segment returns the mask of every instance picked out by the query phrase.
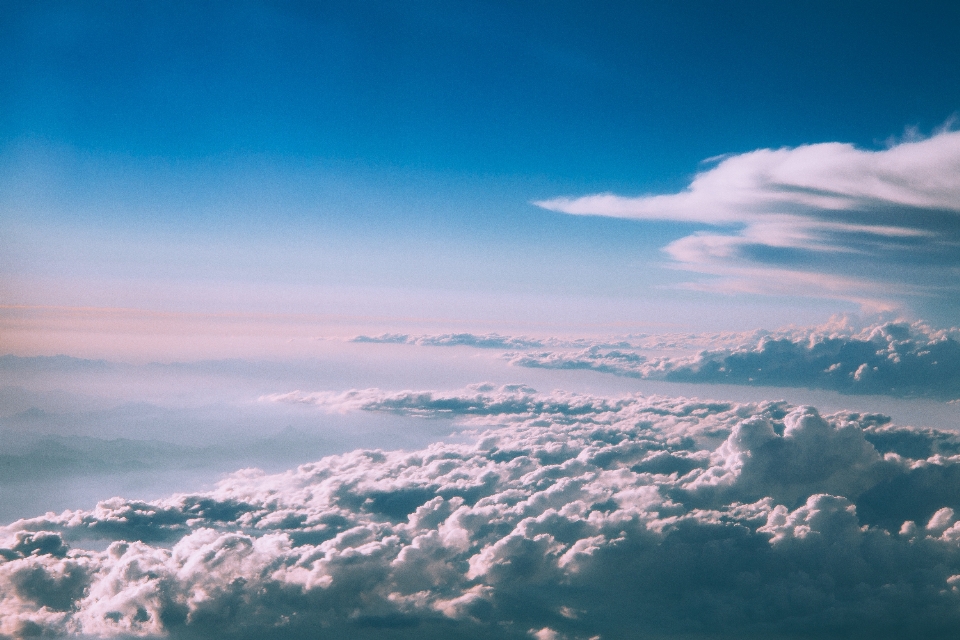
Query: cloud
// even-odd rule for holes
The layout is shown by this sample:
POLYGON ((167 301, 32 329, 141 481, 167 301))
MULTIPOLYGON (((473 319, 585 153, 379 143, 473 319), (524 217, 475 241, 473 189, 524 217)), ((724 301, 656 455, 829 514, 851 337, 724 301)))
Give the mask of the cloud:
POLYGON ((314 404, 334 413, 359 410, 386 412, 430 418, 471 416, 480 418, 519 419, 535 415, 550 415, 557 419, 577 419, 581 416, 620 410, 623 402, 559 391, 550 396, 542 396, 533 389, 524 385, 509 385, 497 386, 490 383, 480 383, 452 393, 436 391, 410 391, 388 392, 377 389, 350 390, 343 392, 323 392, 303 393, 299 391, 261 396, 260 401, 314 404))
POLYGON ((578 351, 545 351, 507 354, 510 364, 521 367, 569 370, 590 370, 627 377, 644 378, 662 378, 667 368, 672 366, 673 362, 670 358, 649 359, 645 356, 636 352, 619 349, 613 350, 605 350, 600 347, 595 346, 578 351))
POLYGON ((765 149, 724 157, 714 166, 696 175, 687 189, 677 194, 630 197, 606 194, 538 201, 537 206, 564 213, 692 223, 722 228, 723 232, 699 231, 675 241, 664 249, 678 267, 716 277, 690 286, 720 291, 837 298, 855 301, 871 309, 891 308, 898 298, 918 293, 954 297, 957 288, 941 280, 943 269, 960 269, 958 218, 960 214, 960 132, 942 131, 927 139, 906 141, 884 150, 870 151, 839 143, 810 144, 795 148, 765 149))
POLYGON ((776 637, 952 637, 960 621, 960 483, 932 483, 960 471, 960 439, 952 433, 897 427, 881 416, 849 413, 821 416, 815 409, 776 403, 739 404, 643 396, 612 398, 480 385, 457 392, 366 390, 333 395, 292 394, 275 402, 306 398, 320 406, 455 417, 479 425, 474 442, 438 443, 417 451, 353 451, 273 475, 247 469, 224 479, 215 490, 146 502, 115 498, 88 509, 21 520, 0 530, 0 633, 10 637, 46 633, 106 637, 294 638, 322 634, 334 637, 463 638, 776 637))
MULTIPOLYGON (((926 397, 947 400, 960 399, 960 329, 935 329, 922 322, 897 321, 861 324, 840 316, 818 326, 739 332, 688 334, 643 334, 593 339, 533 338, 496 335, 496 347, 508 352, 502 355, 513 366, 563 370, 587 370, 627 377, 694 383, 717 383, 762 386, 821 388, 848 394, 879 394, 904 397, 926 397)), ((412 336, 387 334, 377 339, 361 337, 354 340, 384 341, 433 346, 470 345, 482 348, 493 346, 492 337, 469 334, 445 335, 412 336)), ((326 392, 320 396, 297 395, 286 400, 324 404, 330 409, 339 403, 346 409, 359 408, 366 401, 359 395, 334 400, 326 392)), ((393 397, 394 410, 403 413, 404 397, 393 397)))
POLYGON ((632 350, 606 350, 596 346, 577 351, 539 351, 507 354, 510 363, 517 366, 554 369, 584 369, 630 377, 685 382, 820 388, 851 394, 882 394, 896 396, 922 396, 948 400, 960 398, 960 344, 957 340, 957 330, 935 330, 921 323, 889 322, 858 329, 842 324, 765 333, 758 341, 733 348, 701 351, 698 355, 649 357, 632 350))
POLYGON ((553 336, 540 337, 518 336, 506 336, 498 334, 428 334, 416 335, 389 333, 373 336, 360 335, 350 339, 351 343, 400 344, 420 346, 463 346, 507 350, 547 348, 582 349, 686 350, 712 348, 729 348, 741 346, 746 342, 755 342, 763 336, 770 335, 769 331, 759 329, 744 332, 670 333, 642 333, 596 338, 564 338, 553 336))
POLYGON ((519 337, 504 336, 494 333, 480 335, 467 333, 413 336, 406 334, 387 333, 377 336, 368 336, 362 335, 352 338, 351 342, 366 343, 405 344, 424 346, 466 346, 478 348, 503 349, 512 349, 535 348, 544 346, 545 342, 542 340, 523 336, 519 337))
POLYGON ((888 323, 871 327, 854 335, 811 335, 808 339, 766 338, 750 349, 741 349, 728 353, 703 353, 694 363, 673 369, 666 375, 667 379, 689 382, 717 382, 825 388, 847 393, 917 396, 951 399, 960 397, 960 343, 945 331, 933 331, 920 324, 888 323))
MULTIPOLYGON (((636 343, 623 338, 609 338, 605 340, 594 340, 579 338, 574 339, 553 337, 506 336, 494 333, 482 334, 460 333, 456 334, 422 335, 387 333, 376 336, 368 336, 362 335, 354 337, 349 341, 360 343, 401 344, 424 346, 463 346, 486 349, 498 349, 502 350, 553 347, 573 348, 591 346, 622 347, 630 348, 636 343)), ((649 338, 645 334, 639 337, 649 338)))
MULTIPOLYGON (((709 223, 737 223, 753 217, 764 219, 771 211, 786 214, 813 209, 835 211, 858 210, 881 202, 917 209, 937 209, 960 213, 960 187, 955 178, 960 166, 960 132, 943 132, 928 139, 905 142, 882 151, 865 151, 848 144, 828 143, 806 145, 795 148, 765 149, 723 158, 715 167, 696 176, 689 188, 680 194, 626 198, 608 194, 573 199, 561 198, 536 203, 542 206, 576 214, 601 215, 654 220, 675 220, 709 223)), ((899 228, 878 227, 875 231, 891 235, 899 234, 899 228)))

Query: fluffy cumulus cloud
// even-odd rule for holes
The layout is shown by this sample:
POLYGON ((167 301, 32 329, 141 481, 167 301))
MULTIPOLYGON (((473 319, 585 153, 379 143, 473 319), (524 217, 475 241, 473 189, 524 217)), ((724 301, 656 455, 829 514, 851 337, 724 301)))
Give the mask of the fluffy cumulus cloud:
POLYGON ((806 339, 772 338, 763 339, 753 348, 701 354, 693 364, 672 371, 668 377, 674 380, 819 387, 849 393, 905 395, 953 399, 960 397, 960 343, 946 331, 925 331, 923 326, 913 326, 903 323, 890 323, 869 328, 854 335, 815 334, 806 339))
POLYGON ((577 351, 537 351, 509 354, 510 363, 518 366, 559 369, 586 369, 630 377, 664 379, 674 381, 820 388, 855 394, 882 394, 900 396, 922 396, 949 400, 960 398, 960 344, 957 340, 957 330, 934 330, 920 323, 900 323, 879 324, 857 330, 845 325, 839 325, 766 334, 754 343, 732 348, 705 350, 694 356, 672 356, 649 357, 635 350, 592 347, 577 351))
POLYGON ((866 637, 954 637, 960 620, 960 442, 955 434, 893 426, 882 416, 845 413, 822 417, 815 409, 776 403, 742 404, 637 396, 609 398, 479 385, 453 393, 361 391, 337 394, 285 394, 266 401, 309 402, 336 410, 398 411, 423 416, 454 416, 476 427, 472 442, 437 444, 418 451, 353 451, 271 476, 251 469, 226 478, 215 490, 147 502, 114 498, 88 511, 70 511, 19 521, 0 530, 0 633, 8 637, 61 634, 90 637, 297 638, 303 637, 382 638, 866 637))
POLYGON ((700 231, 677 240, 664 248, 677 266, 716 277, 695 286, 727 291, 840 298, 882 308, 920 286, 947 299, 957 293, 954 280, 942 279, 944 271, 956 275, 960 269, 958 217, 960 213, 960 132, 943 131, 925 140, 909 141, 881 151, 870 151, 839 143, 812 144, 795 148, 765 149, 727 157, 697 175, 686 190, 677 194, 631 197, 606 194, 539 201, 538 206, 566 213, 694 223, 716 227, 720 231, 700 231))

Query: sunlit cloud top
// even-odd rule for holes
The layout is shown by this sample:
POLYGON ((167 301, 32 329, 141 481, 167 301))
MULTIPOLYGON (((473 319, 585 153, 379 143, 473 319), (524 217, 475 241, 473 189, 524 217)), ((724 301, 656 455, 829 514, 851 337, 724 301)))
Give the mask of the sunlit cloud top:
POLYGON ((695 223, 718 229, 696 231, 663 247, 677 267, 719 277, 696 286, 719 290, 845 298, 876 309, 895 306, 891 300, 909 291, 934 296, 956 295, 953 285, 945 285, 944 270, 955 272, 960 264, 960 132, 943 131, 927 139, 902 143, 876 152, 840 143, 811 144, 795 148, 762 149, 721 159, 716 165, 699 172, 684 191, 673 194, 632 197, 609 194, 557 198, 535 202, 539 207, 570 214, 695 223))

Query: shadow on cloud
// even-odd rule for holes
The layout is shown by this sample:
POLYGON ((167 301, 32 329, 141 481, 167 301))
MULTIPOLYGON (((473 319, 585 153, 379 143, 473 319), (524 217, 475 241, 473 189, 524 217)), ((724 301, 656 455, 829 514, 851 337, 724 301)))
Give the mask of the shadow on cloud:
POLYGON ((900 396, 921 396, 950 400, 960 397, 960 342, 941 334, 924 333, 905 324, 886 324, 854 336, 819 336, 805 341, 771 338, 763 340, 752 350, 741 350, 727 354, 704 353, 695 363, 677 368, 667 373, 666 379, 676 381, 813 387, 854 394, 882 394, 900 396))
POLYGON ((116 498, 82 510, 18 521, 0 530, 0 633, 13 636, 61 633, 101 637, 294 638, 317 634, 361 638, 463 638, 773 637, 953 637, 960 620, 960 458, 960 438, 949 432, 893 426, 885 416, 851 413, 822 416, 813 408, 770 402, 742 404, 634 395, 612 398, 484 384, 452 392, 358 390, 336 393, 292 393, 263 397, 264 402, 303 402, 328 411, 398 412, 419 417, 453 417, 476 431, 471 443, 438 443, 413 451, 356 450, 270 476, 254 469, 236 472, 211 491, 142 502, 116 498))
POLYGON ((755 345, 716 351, 703 351, 695 356, 649 358, 633 351, 592 347, 579 351, 530 352, 508 355, 511 364, 527 367, 559 369, 584 369, 624 376, 680 382, 814 388, 831 390, 847 394, 876 394, 907 397, 926 397, 944 400, 960 399, 960 342, 943 331, 932 331, 919 324, 887 323, 856 332, 797 332, 793 335, 765 335, 755 345))

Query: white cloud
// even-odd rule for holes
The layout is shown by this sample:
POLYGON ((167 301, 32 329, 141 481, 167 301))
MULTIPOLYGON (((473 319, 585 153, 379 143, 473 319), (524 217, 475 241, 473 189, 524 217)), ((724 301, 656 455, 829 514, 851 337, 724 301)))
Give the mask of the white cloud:
POLYGON ((416 415, 449 415, 497 426, 478 433, 473 444, 435 444, 418 451, 357 451, 327 458, 275 476, 248 469, 227 478, 213 491, 142 502, 114 498, 89 511, 71 511, 20 521, 0 530, 0 633, 12 637, 47 632, 103 637, 132 636, 291 638, 322 634, 338 637, 593 638, 690 636, 949 637, 960 623, 960 491, 945 479, 960 472, 960 440, 955 434, 895 427, 878 417, 844 414, 822 417, 813 409, 776 403, 738 404, 639 396, 610 398, 481 385, 455 392, 363 392, 311 397, 312 403, 350 408, 394 411, 398 405, 416 415))
MULTIPOLYGON (((922 322, 895 321, 867 324, 855 323, 843 316, 821 325, 748 332, 611 336, 595 339, 530 338, 495 335, 497 346, 511 365, 530 368, 584 370, 635 378, 687 382, 821 388, 853 394, 876 394, 929 397, 948 400, 960 397, 960 328, 935 329, 922 322)), ((319 404, 332 411, 363 409, 375 405, 382 410, 413 414, 419 400, 408 392, 381 397, 379 390, 353 391, 344 393, 275 394, 262 399, 319 404)), ((466 346, 489 347, 490 335, 457 334, 455 342, 445 335, 402 336, 402 343, 424 346, 466 346)), ((371 340, 396 342, 394 334, 388 334, 371 340)), ((457 402, 471 402, 468 398, 458 397, 457 402)), ((437 402, 455 402, 438 397, 437 402)))
POLYGON ((676 194, 629 197, 607 194, 545 200, 534 203, 546 209, 572 214, 697 223, 726 228, 723 232, 698 232, 670 243, 665 249, 678 267, 719 277, 696 287, 732 292, 831 297, 856 301, 871 309, 892 307, 891 300, 922 284, 937 285, 929 270, 905 280, 902 271, 869 269, 879 255, 889 264, 915 262, 917 251, 931 256, 943 266, 957 267, 957 217, 960 211, 960 132, 943 132, 923 140, 905 142, 884 150, 869 151, 838 143, 811 144, 795 148, 765 149, 723 158, 717 165, 697 175, 686 190, 676 194), (895 284, 904 284, 904 290, 889 290, 895 284))
MULTIPOLYGON (((882 151, 860 150, 849 144, 833 143, 812 144, 795 148, 765 149, 727 157, 713 168, 696 176, 686 191, 673 195, 645 196, 632 198, 606 194, 574 198, 559 198, 537 202, 538 206, 573 214, 600 215, 642 219, 687 221, 711 224, 734 224, 754 220, 770 220, 770 214, 788 216, 813 210, 838 211, 864 209, 881 203, 923 209, 939 209, 960 213, 960 183, 955 179, 960 170, 960 132, 944 132, 924 140, 907 142, 882 151)), ((870 229, 883 235, 898 235, 901 228, 870 225, 870 229)), ((916 233, 909 227, 903 227, 904 234, 916 233)))
POLYGON ((596 346, 580 350, 531 351, 505 354, 511 364, 525 367, 555 369, 583 369, 629 377, 703 383, 717 383, 825 388, 845 393, 932 397, 947 400, 960 398, 960 343, 957 329, 935 330, 922 323, 888 322, 858 328, 840 323, 802 329, 797 328, 742 336, 754 338, 735 346, 705 350, 695 355, 648 356, 634 348, 606 349, 596 346))

